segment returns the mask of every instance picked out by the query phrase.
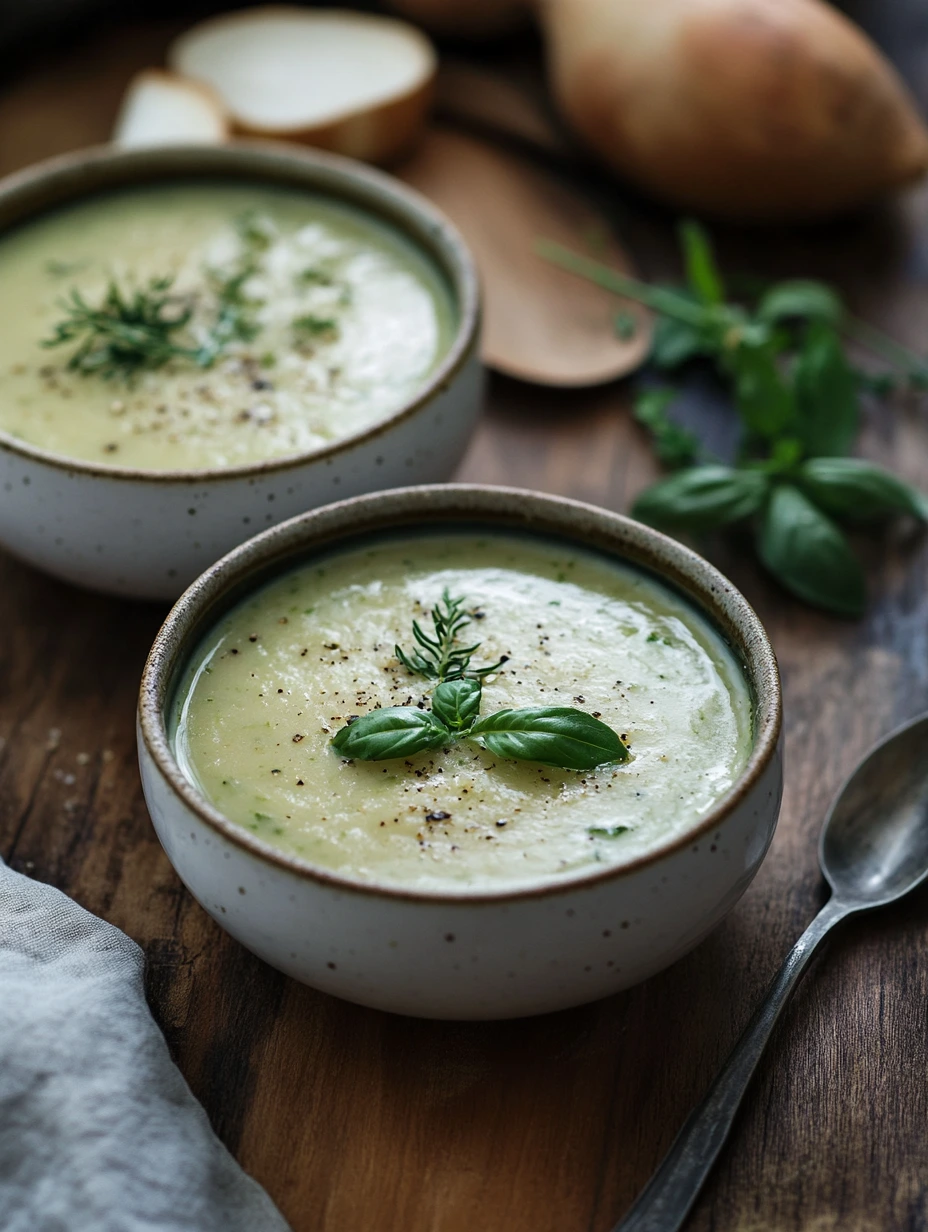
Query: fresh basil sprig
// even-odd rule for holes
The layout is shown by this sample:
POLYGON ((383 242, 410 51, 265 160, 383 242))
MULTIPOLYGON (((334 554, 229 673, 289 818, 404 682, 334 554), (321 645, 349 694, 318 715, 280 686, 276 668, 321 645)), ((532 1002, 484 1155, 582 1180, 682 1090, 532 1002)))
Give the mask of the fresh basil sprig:
POLYGON ((334 749, 345 758, 373 761, 408 757, 416 753, 449 745, 461 739, 473 739, 500 758, 531 761, 569 770, 591 770, 602 764, 627 761, 629 755, 627 747, 610 727, 585 712, 569 707, 546 707, 502 710, 477 719, 482 690, 479 682, 462 678, 440 684, 433 695, 433 711, 426 711, 413 707, 392 707, 374 711, 341 728, 332 741, 334 749))
POLYGON ((678 392, 674 388, 650 387, 637 396, 635 416, 650 432, 659 459, 675 473, 641 493, 631 514, 667 531, 699 534, 744 521, 753 527, 758 556, 768 571, 801 600, 841 615, 860 616, 866 599, 862 569, 836 520, 856 523, 904 514, 928 522, 928 498, 890 472, 865 461, 846 457, 858 433, 860 392, 874 381, 850 367, 841 334, 860 342, 890 362, 901 378, 884 376, 884 393, 901 382, 923 389, 928 383, 928 362, 851 316, 832 287, 810 280, 789 280, 764 289, 753 310, 726 300, 726 289, 707 237, 697 223, 685 221, 680 230, 687 284, 683 289, 647 285, 546 241, 538 247, 542 256, 620 295, 646 304, 658 314, 651 353, 653 366, 670 373, 695 358, 709 359, 728 386, 742 426, 741 448, 735 466, 723 466, 707 455, 693 435, 675 423, 668 412, 678 392))
POLYGON ((435 637, 426 636, 416 621, 412 628, 421 649, 408 658, 397 646, 396 655, 408 669, 429 679, 440 679, 432 694, 432 711, 410 706, 381 708, 355 719, 338 731, 331 741, 334 748, 344 758, 374 761, 408 757, 427 750, 448 746, 461 739, 472 739, 500 758, 532 761, 564 769, 586 771, 603 764, 628 761, 628 748, 612 729, 593 716, 571 707, 542 707, 501 710, 481 718, 482 678, 501 667, 505 656, 489 668, 471 669, 470 658, 480 645, 458 647, 456 637, 470 622, 462 598, 452 599, 447 590, 432 612, 435 637))

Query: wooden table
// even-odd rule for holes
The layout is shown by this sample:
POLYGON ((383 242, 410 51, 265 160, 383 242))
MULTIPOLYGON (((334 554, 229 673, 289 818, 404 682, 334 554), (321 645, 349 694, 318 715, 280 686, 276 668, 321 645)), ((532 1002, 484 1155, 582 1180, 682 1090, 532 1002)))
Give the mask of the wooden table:
MULTIPOLYGON (((302 1232, 606 1232, 645 1181, 735 1038, 787 948, 823 900, 814 851, 821 820, 832 793, 868 745, 897 723, 928 707, 928 554, 924 538, 868 547, 872 603, 863 622, 842 623, 793 604, 744 557, 714 547, 712 555, 758 608, 780 656, 785 681, 787 788, 779 831, 758 878, 728 920, 694 953, 645 985, 598 1004, 538 1019, 483 1025, 420 1022, 360 1009, 290 982, 242 950, 195 905, 169 866, 149 824, 136 771, 133 719, 138 675, 164 609, 103 599, 59 584, 7 558, 0 559, 0 851, 15 867, 53 883, 136 938, 147 952, 150 1004, 185 1075, 224 1141, 302 1232)), ((928 893, 846 929, 801 988, 763 1064, 731 1142, 691 1221, 692 1229, 912 1230, 928 1228, 928 893)), ((483 424, 458 474, 462 479, 521 484, 621 508, 655 473, 646 442, 628 417, 628 386, 556 395, 496 379, 483 424)), ((924 351, 928 326, 928 197, 922 192, 882 216, 798 235, 725 234, 722 251, 730 267, 835 277, 862 314, 924 351)), ((105 136, 123 83, 134 66, 157 60, 164 30, 113 31, 29 70, 0 96, 0 170, 105 136)), ((870 409, 863 450, 928 489, 928 420, 925 399, 870 409)), ((651 277, 674 268, 669 226, 652 208, 623 205, 622 230, 651 277)), ((923 102, 928 101, 928 72, 904 27, 918 6, 887 3, 867 10, 904 47, 923 102)), ((724 423, 724 410, 698 389, 693 405, 706 422, 724 423)))

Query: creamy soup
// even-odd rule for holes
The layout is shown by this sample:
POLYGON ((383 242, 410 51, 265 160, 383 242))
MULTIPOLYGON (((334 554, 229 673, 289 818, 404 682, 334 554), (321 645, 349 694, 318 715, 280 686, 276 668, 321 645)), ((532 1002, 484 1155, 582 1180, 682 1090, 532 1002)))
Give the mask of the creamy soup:
POLYGON ((88 199, 42 216, 0 239, 0 430, 61 456, 153 471, 225 468, 318 449, 381 421, 414 395, 447 351, 456 324, 451 291, 435 264, 407 238, 359 209, 298 190, 214 182, 158 185, 88 199))
POLYGON ((552 541, 457 534, 378 541, 304 564, 255 592, 222 619, 197 648, 178 691, 172 721, 176 756, 186 775, 225 816, 276 848, 355 880, 423 890, 500 888, 573 876, 628 861, 691 828, 736 781, 752 744, 752 703, 743 670, 721 638, 683 598, 642 572, 552 541), (484 681, 481 714, 508 707, 571 706, 593 714, 620 734, 630 750, 630 760, 583 773, 497 758, 469 740, 389 762, 345 760, 332 748, 332 736, 350 720, 385 706, 430 706, 430 684, 396 659, 394 645, 412 651, 411 621, 429 628, 429 610, 445 591, 465 597, 474 622, 464 633, 481 644, 472 664, 508 660, 484 681))

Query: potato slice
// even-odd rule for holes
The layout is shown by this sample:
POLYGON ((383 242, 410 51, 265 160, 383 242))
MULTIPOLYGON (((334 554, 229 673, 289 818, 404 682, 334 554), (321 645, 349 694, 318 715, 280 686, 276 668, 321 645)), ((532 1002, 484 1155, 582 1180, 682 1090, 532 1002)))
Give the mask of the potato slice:
POLYGON ((223 143, 228 137, 228 123, 222 103, 212 90, 200 83, 158 70, 150 69, 138 73, 130 82, 125 92, 111 138, 119 146, 132 147, 179 143, 210 144, 223 143))
POLYGON ((222 98, 237 133, 294 140, 373 162, 388 162, 410 148, 424 126, 438 60, 427 36, 396 18, 338 10, 270 6, 241 11, 206 20, 178 38, 168 52, 169 65, 178 73, 210 85, 222 98))

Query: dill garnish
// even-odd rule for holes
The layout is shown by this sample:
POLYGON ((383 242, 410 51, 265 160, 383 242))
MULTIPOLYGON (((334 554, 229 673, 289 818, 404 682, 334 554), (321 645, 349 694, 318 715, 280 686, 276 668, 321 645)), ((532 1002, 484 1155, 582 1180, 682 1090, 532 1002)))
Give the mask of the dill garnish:
POLYGON ((48 348, 79 341, 79 345, 68 361, 68 368, 86 375, 96 374, 108 380, 120 375, 129 381, 143 368, 159 368, 172 359, 181 357, 197 361, 198 349, 178 342, 177 337, 189 324, 193 310, 189 300, 171 293, 172 277, 152 278, 145 286, 131 291, 121 287, 111 278, 99 307, 91 305, 78 290, 72 289, 62 305, 66 315, 55 327, 54 333, 41 344, 48 348))

